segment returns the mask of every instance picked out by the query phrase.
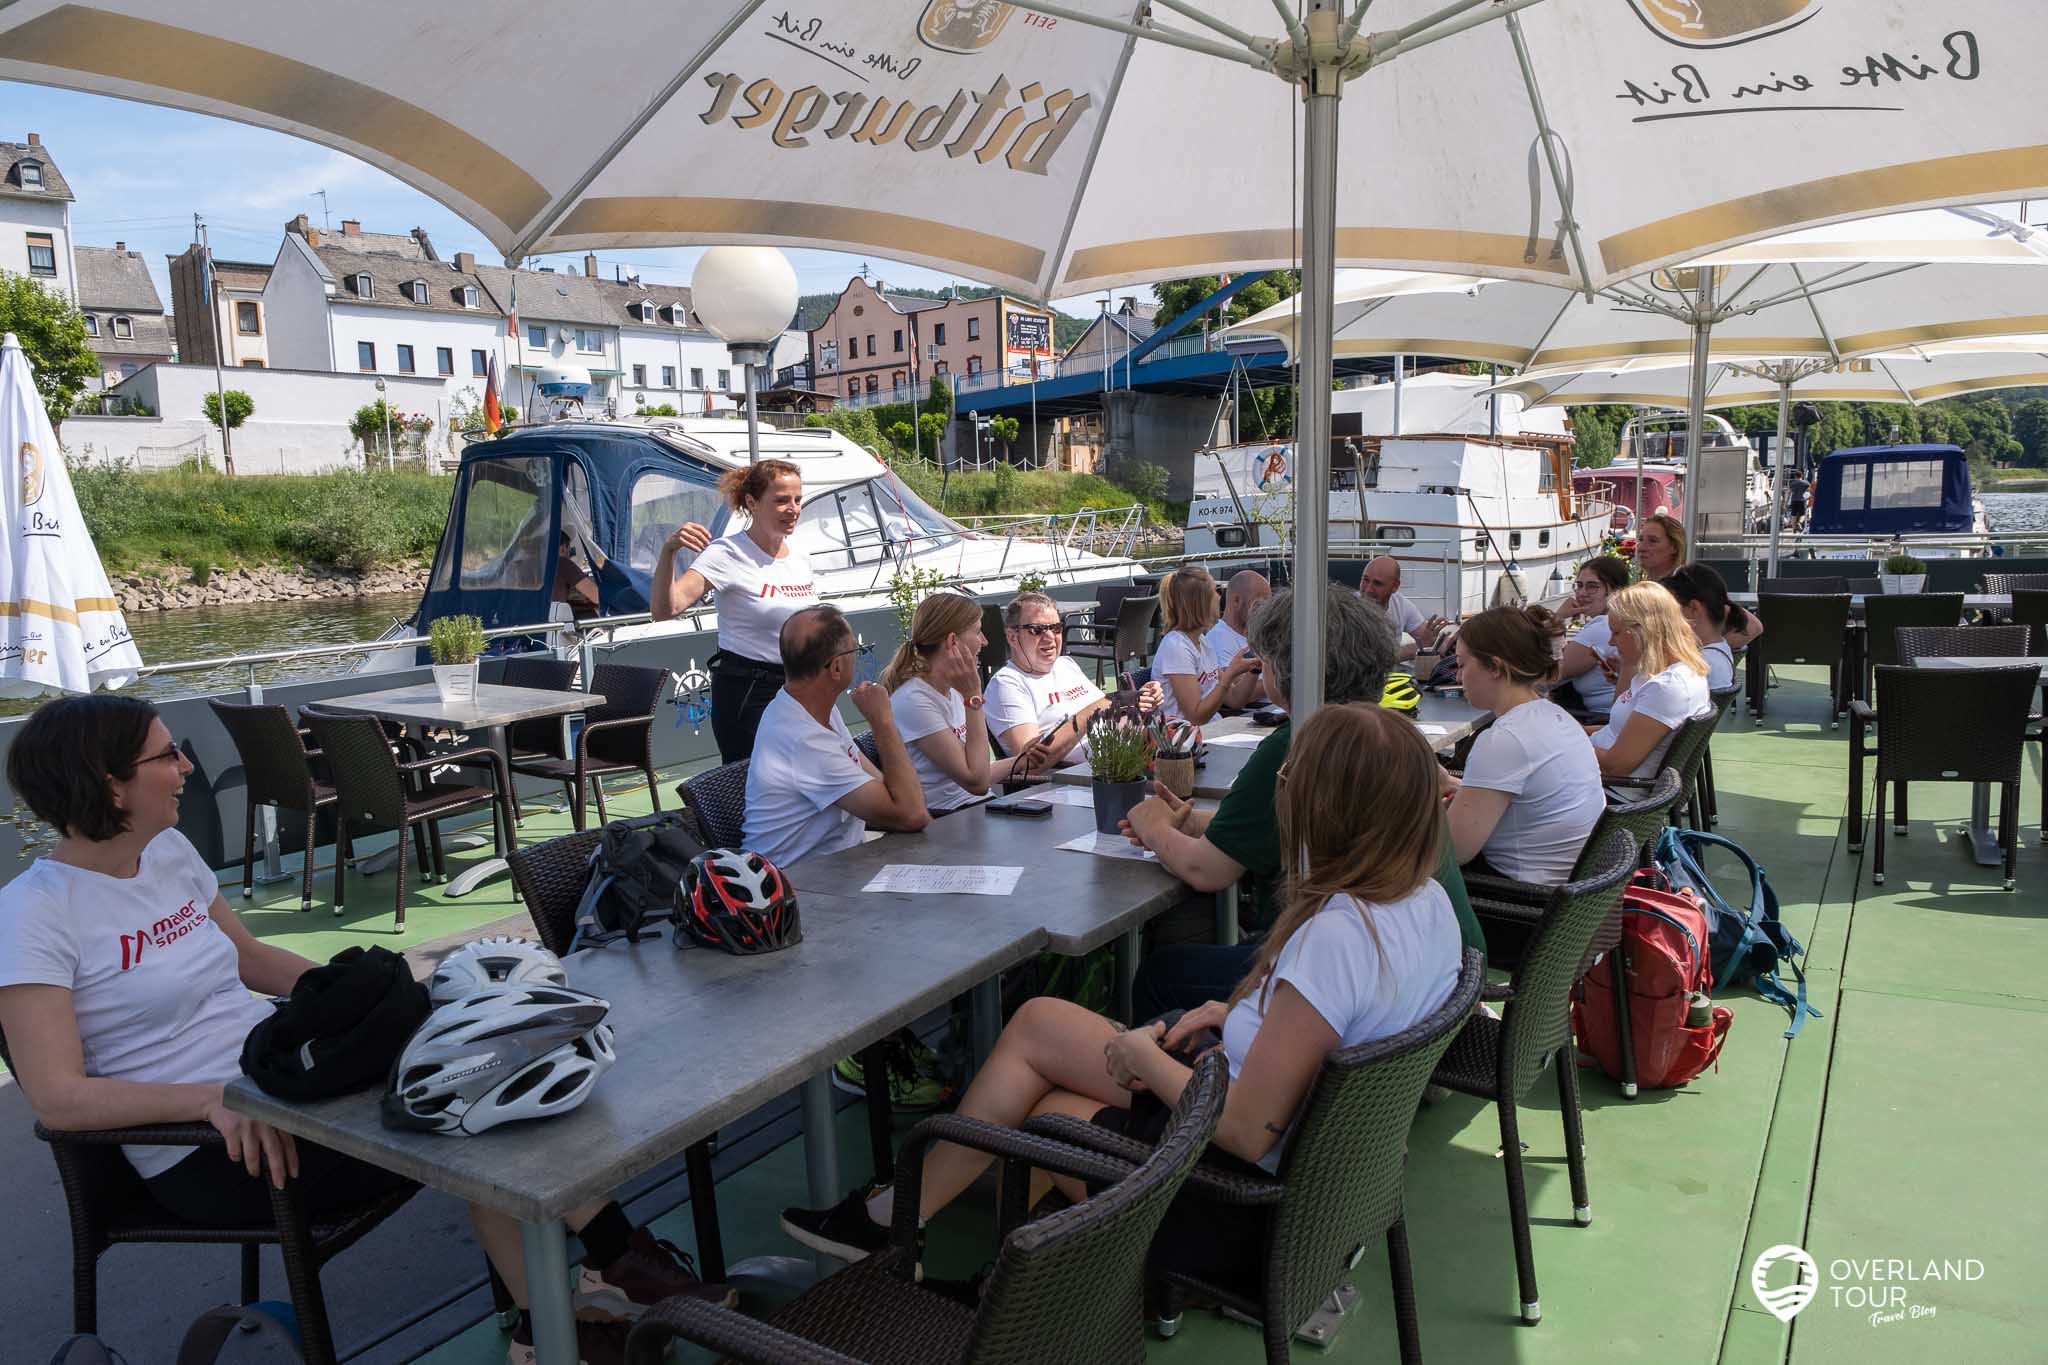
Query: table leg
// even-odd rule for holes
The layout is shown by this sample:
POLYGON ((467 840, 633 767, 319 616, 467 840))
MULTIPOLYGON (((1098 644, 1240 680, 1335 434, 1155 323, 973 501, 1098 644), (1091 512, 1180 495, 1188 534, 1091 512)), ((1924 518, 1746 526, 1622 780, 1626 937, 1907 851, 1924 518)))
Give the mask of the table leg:
POLYGON ((569 1277, 566 1229, 560 1219, 522 1220, 521 1231, 536 1355, 540 1365, 575 1365, 579 1359, 569 1277))
MULTIPOLYGON (((843 1196, 839 1166, 830 1075, 822 1072, 804 1081, 801 1093, 801 1109, 807 1178, 813 1207, 830 1207, 843 1196)), ((842 1263, 821 1254, 815 1258, 820 1277, 831 1274, 842 1263)))
POLYGON ((1234 882, 1215 894, 1215 941, 1221 945, 1234 945, 1239 942, 1239 898, 1238 885, 1234 882))
POLYGON ((1967 832, 1973 858, 1979 866, 2003 867, 2004 857, 1996 832, 1989 825, 1990 813, 1991 783, 1973 783, 1970 820, 1967 832))
POLYGON ((1142 947, 1141 928, 1131 928, 1118 939, 1116 959, 1117 977, 1117 1018, 1127 1022, 1132 1022, 1134 982, 1142 947))
POLYGON ((972 987, 969 997, 970 1043, 975 1066, 978 1070, 992 1053, 1001 1029, 1001 1001, 1000 978, 991 978, 972 987))
MULTIPOLYGON (((444 895, 449 898, 457 898, 467 894, 483 884, 509 874, 509 865, 503 856, 496 856, 471 866, 448 880, 444 895)), ((488 744, 508 766, 508 779, 517 782, 509 773, 509 753, 506 729, 502 726, 491 728, 488 733, 488 744)), ((503 848, 508 851, 516 845, 517 825, 503 819, 494 804, 490 814, 496 828, 502 828, 503 848)), ((516 801, 516 788, 511 798, 516 801)))

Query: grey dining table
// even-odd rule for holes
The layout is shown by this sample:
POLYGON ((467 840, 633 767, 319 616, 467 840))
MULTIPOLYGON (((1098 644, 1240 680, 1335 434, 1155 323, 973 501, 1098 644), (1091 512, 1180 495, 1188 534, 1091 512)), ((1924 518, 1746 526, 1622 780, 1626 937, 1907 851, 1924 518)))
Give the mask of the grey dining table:
MULTIPOLYGON (((395 721, 419 729, 450 728, 467 733, 480 731, 489 745, 509 764, 505 727, 522 721, 575 714, 605 703, 604 695, 581 691, 525 688, 481 683, 470 701, 444 701, 432 681, 402 687, 326 699, 316 704, 322 710, 395 721)), ((510 870, 503 857, 494 857, 470 866, 450 879, 445 895, 459 897, 510 870)), ((364 862, 365 871, 380 871, 389 852, 364 862)))
MULTIPOLYGON (((1992 610, 2012 607, 2011 594, 1995 594, 1971 593, 1964 595, 1963 608, 1970 611, 1992 610)), ((1759 605, 1759 593, 1745 592, 1729 592, 1729 601, 1749 609, 1759 605)), ((1851 594, 1851 612, 1859 612, 1864 609, 1866 594, 1851 594)), ((1773 594, 1780 596, 1800 594, 1773 594)))
MULTIPOLYGON (((1990 783, 1973 783, 1969 824, 1966 831, 1974 860, 1979 866, 2004 867, 2004 855, 1995 832, 1990 825, 1990 783)), ((2048 685, 2048 656, 1929 656, 1916 659, 1914 666, 1922 668, 1975 670, 2033 665, 2044 681, 2048 685)))
POLYGON ((579 1109, 557 1118, 508 1124, 472 1138, 392 1129, 380 1122, 380 1095, 373 1091, 312 1103, 277 1100, 244 1078, 228 1085, 231 1109, 519 1220, 539 1359, 547 1365, 574 1365, 576 1353, 564 1214, 607 1198, 612 1190, 785 1091, 801 1087, 810 1192, 815 1203, 830 1204, 841 1196, 827 1071, 834 1061, 883 1039, 927 1011, 1025 959, 1047 941, 1041 930, 939 932, 942 915, 913 930, 888 898, 805 890, 800 899, 802 942, 781 952, 742 957, 711 950, 676 950, 665 935, 576 952, 564 960, 570 984, 608 1000, 618 1059, 579 1109))

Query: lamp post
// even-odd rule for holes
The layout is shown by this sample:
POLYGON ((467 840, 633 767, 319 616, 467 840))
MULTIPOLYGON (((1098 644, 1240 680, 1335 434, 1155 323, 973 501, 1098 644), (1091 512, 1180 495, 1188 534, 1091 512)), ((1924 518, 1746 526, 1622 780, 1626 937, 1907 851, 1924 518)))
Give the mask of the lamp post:
POLYGON ((382 409, 386 436, 387 473, 395 469, 395 460, 393 442, 390 404, 385 396, 387 387, 385 379, 378 377, 374 386, 380 397, 379 402, 382 409))
POLYGON ((756 366, 767 364, 774 344, 794 316, 798 301, 798 283, 792 267, 778 249, 767 247, 721 246, 708 249, 698 262, 692 276, 692 307, 708 330, 725 342, 734 362, 743 368, 750 463, 760 462, 756 366))

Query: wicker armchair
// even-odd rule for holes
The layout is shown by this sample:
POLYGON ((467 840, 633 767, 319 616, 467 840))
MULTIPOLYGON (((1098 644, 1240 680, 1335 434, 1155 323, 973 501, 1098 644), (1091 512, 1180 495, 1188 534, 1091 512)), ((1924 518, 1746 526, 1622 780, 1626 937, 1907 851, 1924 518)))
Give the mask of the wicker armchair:
POLYGON ((1865 636, 1858 672, 1856 695, 1867 700, 1870 696, 1871 670, 1878 666, 1896 666, 1903 662, 1899 655, 1896 634, 1900 629, 1926 627, 1957 627, 1961 624, 1964 594, 1953 592, 1868 596, 1865 601, 1865 636))
POLYGON ((2011 594, 2013 601, 2011 618, 2013 623, 2028 626, 2031 631, 2029 651, 2034 654, 2048 654, 2048 585, 2041 588, 2015 588, 2011 594))
POLYGON ((2021 591, 2037 591, 2048 590, 2048 574, 2038 573, 1987 573, 1984 577, 1984 592, 1991 595, 2015 593, 2021 591))
POLYGON ((1905 833, 1905 784, 1915 781, 1962 781, 2000 785, 1999 842, 2004 854, 2003 887, 2012 892, 2016 883, 2016 832, 2030 712, 2040 673, 2034 665, 2024 664, 2010 668, 1971 670, 1882 667, 1877 670, 1878 708, 1858 701, 1852 709, 1849 846, 1853 852, 1862 848, 1862 792, 1866 726, 1884 716, 1889 722, 1877 725, 1875 789, 1873 882, 1881 886, 1884 880, 1886 785, 1892 783, 1898 792, 1898 831, 1905 833))
MULTIPOLYGON (((253 864, 255 855, 257 807, 265 805, 300 813, 306 820, 301 912, 311 911, 319 810, 333 805, 337 797, 333 786, 315 779, 311 765, 318 752, 307 749, 304 736, 284 706, 240 704, 214 700, 209 703, 237 749, 245 777, 245 831, 242 890, 244 900, 253 896, 253 864)), ((341 875, 338 847, 334 900, 339 908, 341 875)))
POLYGON ((1849 593, 1849 579, 1845 574, 1829 575, 1801 575, 1760 578, 1759 595, 1836 595, 1849 593))
MULTIPOLYGON (((546 652, 506 657, 498 678, 499 685, 554 691, 566 691, 575 689, 578 661, 559 659, 546 652)), ((505 730, 506 748, 515 761, 530 755, 561 755, 563 750, 564 717, 550 716, 515 722, 505 730)))
MULTIPOLYGON (((1401 1360, 1407 1365, 1422 1360, 1404 1209, 1407 1137, 1429 1078, 1461 1025, 1471 1016, 1485 978, 1486 958, 1468 947, 1453 991, 1432 1015, 1399 1035, 1334 1051, 1325 1060, 1290 1138, 1277 1176, 1249 1175, 1207 1163, 1197 1165, 1180 1197, 1179 1206, 1221 1204, 1254 1215, 1263 1240, 1260 1280, 1254 1284, 1221 1284, 1176 1270, 1170 1230, 1162 1230, 1150 1253, 1160 1333, 1169 1336, 1178 1328, 1183 1287, 1260 1321, 1269 1362, 1286 1362, 1294 1336, 1345 1279, 1357 1253, 1368 1239, 1384 1235, 1387 1242, 1401 1360)), ((1042 1116, 1027 1123, 1025 1130, 1100 1151, 1134 1164, 1150 1156, 1152 1148, 1069 1116, 1042 1116)), ((1199 1207, 1191 1212, 1206 1219, 1218 1215, 1199 1207)), ((1005 1189, 1020 1183, 1006 1174, 1005 1189)))
POLYGON ((446 875, 439 826, 441 819, 485 808, 492 810, 493 845, 499 857, 516 845, 510 783, 503 757, 485 745, 402 762, 393 752, 383 730, 375 719, 308 710, 303 711, 333 776, 338 802, 335 913, 343 913, 345 874, 342 867, 352 852, 351 824, 397 830, 399 837, 395 884, 395 932, 404 933, 407 889, 406 834, 412 831, 416 847, 423 838, 431 847, 435 875, 446 875), (424 774, 444 764, 484 765, 492 784, 488 786, 434 786, 424 783, 424 774))
POLYGON ((1839 728, 1839 715, 1848 709, 1845 682, 1846 640, 1851 601, 1845 587, 1830 593, 1817 593, 1808 585, 1819 580, 1808 579, 1790 593, 1766 591, 1759 596, 1758 612, 1769 628, 1749 644, 1746 656, 1749 703, 1755 725, 1762 726, 1765 711, 1764 702, 1770 666, 1777 663, 1826 664, 1830 673, 1831 727, 1839 728))
MULTIPOLYGON (((143 1181, 121 1152, 124 1144, 220 1148, 225 1140, 209 1123, 170 1123, 91 1131, 54 1131, 37 1122, 34 1134, 49 1146, 64 1190, 72 1237, 73 1330, 81 1334, 97 1331, 98 1261, 110 1247, 125 1244, 234 1245, 240 1248, 240 1297, 245 1304, 260 1299, 260 1247, 279 1245, 307 1365, 334 1365, 337 1357, 320 1280, 321 1268, 401 1207, 417 1190, 406 1186, 319 1222, 308 1221, 301 1182, 290 1179, 282 1191, 266 1183, 274 1215, 270 1223, 206 1228, 182 1221, 151 1198, 143 1181)), ((4 1036, 0 1034, 0 1064, 12 1065, 4 1036)))
POLYGON ((654 715, 672 676, 663 669, 608 663, 594 668, 589 691, 606 699, 587 713, 571 744, 564 746, 559 720, 544 722, 552 727, 551 742, 539 753, 514 752, 510 765, 511 772, 561 782, 568 791, 574 828, 585 828, 585 783, 595 798, 600 824, 608 819, 602 775, 636 770, 645 776, 654 810, 661 810, 651 735, 654 715))
MULTIPOLYGON (((1685 795, 1684 783, 1676 768, 1665 766, 1642 796, 1611 802, 1591 832, 1564 886, 1544 886, 1484 873, 1465 873, 1465 882, 1472 907, 1487 938, 1489 964, 1509 968, 1520 962, 1537 927, 1546 919, 1562 912, 1571 886, 1593 875, 1607 842, 1618 832, 1633 840, 1639 864, 1646 861, 1648 845, 1658 837, 1685 795)), ((1633 1067, 1632 1029, 1622 913, 1618 905, 1590 940, 1578 974, 1582 976, 1608 951, 1616 954, 1615 1026, 1624 1070, 1620 1083, 1623 1097, 1635 1099, 1638 1089, 1633 1067)), ((1507 988, 1487 988, 1487 999, 1506 998, 1507 988)))
POLYGON ((906 1140, 890 1247, 815 1285, 765 1323, 700 1301, 673 1297, 650 1311, 630 1335, 626 1359, 634 1365, 660 1365, 676 1336, 707 1346, 729 1359, 769 1365, 853 1365, 869 1361, 1018 1365, 1085 1360, 1092 1365, 1135 1365, 1145 1359, 1142 1307, 1146 1248, 1213 1133, 1223 1107, 1227 1074, 1220 1054, 1198 1062, 1160 1143, 1137 1168, 1079 1147, 953 1115, 921 1121, 906 1140), (1079 1204, 1016 1229, 1005 1236, 977 1310, 914 1283, 923 1149, 941 1139, 1056 1172, 1112 1184, 1079 1204))
MULTIPOLYGON (((1703 747, 1691 806, 1695 813, 1694 828, 1705 830, 1718 825, 1718 801, 1712 765, 1711 735, 1703 747), (1699 814, 1704 816, 1704 824, 1698 818, 1699 814)), ((1731 702, 1740 695, 1741 687, 1737 684, 1723 690, 1710 692, 1710 702, 1713 708, 1711 731, 1717 731, 1722 720, 1727 716, 1731 702)))
POLYGON ((1126 596, 1116 605, 1113 627, 1100 625, 1104 611, 1098 607, 1095 626, 1069 624, 1066 654, 1077 660, 1093 660, 1099 682, 1106 663, 1111 674, 1121 671, 1127 664, 1150 656, 1155 627, 1159 616, 1159 597, 1151 596, 1126 596))
POLYGON ((1541 921, 1511 979, 1503 1017, 1473 1016, 1464 1026, 1436 1070, 1434 1081, 1456 1091, 1496 1101, 1523 1320, 1533 1326, 1541 1317, 1530 1232, 1517 1105, 1535 1084, 1547 1060, 1556 1072, 1575 1220, 1581 1227, 1591 1222, 1574 1050, 1570 1035, 1569 996, 1582 971, 1593 936, 1616 910, 1624 885, 1636 870, 1639 847, 1632 834, 1616 831, 1593 854, 1591 875, 1566 885, 1556 909, 1541 921))
POLYGON ((679 784, 676 791, 685 809, 695 817, 707 846, 738 848, 742 845, 746 787, 750 760, 742 759, 704 772, 679 784))

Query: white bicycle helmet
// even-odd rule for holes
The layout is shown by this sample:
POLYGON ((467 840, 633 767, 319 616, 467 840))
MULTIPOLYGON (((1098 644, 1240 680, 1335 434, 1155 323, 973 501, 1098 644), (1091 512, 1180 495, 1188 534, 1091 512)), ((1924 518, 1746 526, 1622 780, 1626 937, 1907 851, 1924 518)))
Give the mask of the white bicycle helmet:
POLYGON ((393 1069, 381 1111, 386 1126, 474 1136, 505 1122, 566 1113, 583 1103, 598 1077, 616 1060, 611 1027, 604 1022, 609 1002, 573 988, 548 985, 494 985, 435 1010, 404 1047, 393 1069))
POLYGON ((494 985, 567 985, 567 978, 558 957, 543 946, 523 938, 498 935, 480 939, 454 949, 443 959, 430 980, 430 995, 433 1006, 448 1005, 494 985))

